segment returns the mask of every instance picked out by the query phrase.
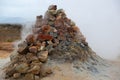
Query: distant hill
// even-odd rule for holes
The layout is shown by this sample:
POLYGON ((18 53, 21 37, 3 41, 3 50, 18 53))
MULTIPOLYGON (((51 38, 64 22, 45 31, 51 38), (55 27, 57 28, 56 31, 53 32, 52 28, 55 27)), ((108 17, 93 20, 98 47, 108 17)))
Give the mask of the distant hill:
POLYGON ((11 24, 17 23, 22 24, 20 23, 25 23, 26 22, 24 18, 16 17, 0 17, 0 23, 13 23, 11 24))

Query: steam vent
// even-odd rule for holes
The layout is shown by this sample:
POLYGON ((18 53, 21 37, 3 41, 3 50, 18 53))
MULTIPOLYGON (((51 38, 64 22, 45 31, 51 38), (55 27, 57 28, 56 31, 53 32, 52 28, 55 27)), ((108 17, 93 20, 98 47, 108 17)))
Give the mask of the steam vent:
MULTIPOLYGON (((33 28, 33 33, 28 35, 24 41, 19 44, 18 43, 18 48, 16 52, 10 56, 10 61, 7 67, 5 67, 5 79, 8 80, 46 80, 42 78, 56 74, 54 72, 53 65, 57 65, 57 63, 61 64, 65 63, 69 63, 73 64, 73 68, 77 68, 76 69, 81 71, 86 70, 96 73, 99 71, 96 66, 100 66, 105 64, 100 63, 105 61, 95 54, 89 46, 89 45, 86 41, 86 39, 82 34, 79 29, 73 21, 67 17, 63 9, 57 9, 57 6, 55 5, 50 5, 44 16, 41 15, 36 17, 36 22, 33 28)), ((63 79, 49 79, 52 80, 61 80, 63 79)), ((69 79, 65 79, 63 80, 68 80, 69 79)), ((72 79, 75 80, 77 79, 72 79)))

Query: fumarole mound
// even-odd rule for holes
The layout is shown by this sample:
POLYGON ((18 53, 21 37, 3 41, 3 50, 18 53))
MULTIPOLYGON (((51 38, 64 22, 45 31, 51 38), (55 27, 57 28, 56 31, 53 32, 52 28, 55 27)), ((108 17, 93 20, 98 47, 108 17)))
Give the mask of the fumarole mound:
MULTIPOLYGON (((82 63, 87 62, 88 62, 89 66, 87 67, 86 68, 92 71, 94 71, 93 67, 90 67, 90 65, 97 65, 99 62, 100 61, 96 58, 101 58, 97 56, 96 55, 90 48, 85 38, 82 34, 79 29, 71 19, 67 18, 67 17, 63 9, 57 9, 57 6, 55 5, 50 5, 44 16, 41 15, 36 17, 36 23, 33 28, 33 33, 29 34, 24 41, 25 42, 21 42, 18 46, 18 50, 15 53, 10 56, 10 63, 5 69, 5 79, 12 80, 41 80, 42 78, 47 76, 53 74, 54 71, 52 70, 50 66, 46 66, 47 63, 48 65, 48 61, 54 61, 60 63, 72 63, 76 61, 78 61, 82 63)), ((75 65, 76 69, 80 67, 75 65)))

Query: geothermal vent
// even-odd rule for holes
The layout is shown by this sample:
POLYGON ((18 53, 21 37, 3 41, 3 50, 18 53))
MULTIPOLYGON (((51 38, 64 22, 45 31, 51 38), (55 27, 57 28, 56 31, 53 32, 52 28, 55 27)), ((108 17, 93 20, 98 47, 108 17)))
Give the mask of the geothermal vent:
MULTIPOLYGON (((102 61, 102 59, 95 54, 90 48, 85 38, 82 34, 79 29, 71 19, 67 18, 67 17, 63 9, 57 9, 57 6, 55 5, 50 5, 44 16, 41 15, 36 17, 36 23, 33 28, 33 33, 28 35, 25 40, 18 45, 18 49, 15 53, 10 56, 10 63, 5 69, 5 79, 14 80, 41 80, 42 78, 53 74, 54 70, 51 69, 51 66, 46 66, 50 61, 64 63, 73 63, 76 61, 80 62, 81 63, 86 63, 87 61, 87 65, 97 65, 99 61, 97 58, 100 58, 102 61)), ((95 70, 90 67, 86 67, 90 70, 93 71, 95 70)), ((78 68, 79 67, 75 65, 75 67, 76 67, 78 68)))

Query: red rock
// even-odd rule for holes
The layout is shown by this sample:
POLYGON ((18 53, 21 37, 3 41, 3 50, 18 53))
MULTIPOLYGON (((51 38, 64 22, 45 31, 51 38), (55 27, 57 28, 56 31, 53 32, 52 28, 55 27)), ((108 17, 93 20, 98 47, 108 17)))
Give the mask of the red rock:
POLYGON ((46 25, 42 26, 42 31, 43 33, 47 33, 50 32, 51 28, 49 25, 46 25))
POLYGON ((47 34, 38 34, 37 39, 40 40, 52 40, 53 38, 51 35, 47 34))

